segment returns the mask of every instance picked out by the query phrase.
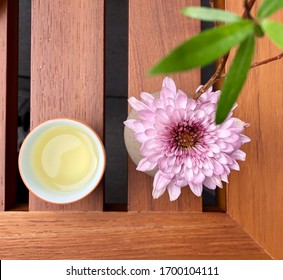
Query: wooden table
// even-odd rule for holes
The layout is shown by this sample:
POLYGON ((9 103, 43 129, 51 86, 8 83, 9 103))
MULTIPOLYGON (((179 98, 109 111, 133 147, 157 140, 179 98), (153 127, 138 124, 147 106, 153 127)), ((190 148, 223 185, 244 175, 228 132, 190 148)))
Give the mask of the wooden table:
MULTIPOLYGON (((17 107, 17 0, 1 0, 0 5, 0 103, 1 107, 0 130, 0 255, 1 259, 258 259, 283 258, 283 233, 282 212, 283 198, 281 160, 283 153, 281 136, 283 131, 282 123, 283 85, 273 81, 278 81, 283 70, 282 63, 265 66, 264 70, 254 70, 245 88, 249 94, 247 98, 239 100, 242 118, 252 123, 248 133, 253 140, 246 149, 249 158, 242 166, 242 172, 232 174, 226 198, 226 213, 216 212, 203 212, 201 200, 187 190, 178 201, 171 203, 166 196, 158 200, 151 199, 152 178, 136 171, 133 164, 129 159, 128 176, 128 199, 127 212, 104 211, 103 189, 111 187, 101 184, 97 190, 80 202, 62 206, 46 203, 31 195, 27 211, 16 211, 16 191, 17 153, 16 149, 17 107)), ((104 128, 104 0, 32 0, 31 99, 31 128, 50 118, 69 117, 82 121, 93 127, 103 140, 104 128)), ((163 76, 149 77, 145 75, 150 66, 179 43, 200 31, 200 22, 180 15, 180 8, 191 5, 200 5, 200 0, 129 0, 129 96, 138 96, 141 91, 156 92, 160 87, 163 76)), ((172 75, 178 87, 188 92, 193 92, 200 83, 200 70, 172 75)), ((276 51, 264 39, 257 51, 256 59, 270 56, 276 51)), ((241 1, 226 1, 227 8, 241 13, 241 1)), ((283 13, 278 14, 279 19, 283 20, 283 13)))

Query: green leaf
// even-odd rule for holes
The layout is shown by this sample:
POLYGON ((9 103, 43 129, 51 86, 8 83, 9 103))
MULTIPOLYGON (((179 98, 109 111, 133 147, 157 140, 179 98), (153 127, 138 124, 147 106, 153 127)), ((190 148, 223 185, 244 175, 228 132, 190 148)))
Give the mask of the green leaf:
POLYGON ((205 21, 211 21, 228 22, 232 23, 233 22, 238 22, 242 20, 242 18, 236 14, 228 11, 226 11, 219 9, 214 9, 203 7, 187 7, 182 10, 182 13, 187 16, 205 21))
POLYGON ((192 69, 192 68, 204 66, 214 61, 223 55, 229 52, 230 49, 240 43, 250 35, 254 33, 254 23, 250 20, 243 20, 239 22, 230 24, 207 30, 193 37, 179 46, 160 61, 150 70, 149 74, 170 73, 188 70, 192 69))
POLYGON ((283 7, 283 0, 264 0, 260 6, 258 10, 257 15, 259 18, 263 18, 267 17, 272 14, 279 10, 279 9, 283 7))
POLYGON ((264 31, 268 36, 279 48, 283 49, 283 25, 274 21, 268 19, 264 19, 261 23, 261 26, 264 31))
POLYGON ((245 82, 249 69, 251 65, 253 54, 254 52, 255 40, 254 36, 249 36, 246 40, 242 42, 237 52, 232 64, 227 74, 227 76, 224 82, 218 104, 216 115, 216 123, 219 124, 223 122, 226 118, 234 105, 241 90, 245 82))
POLYGON ((255 35, 258 37, 263 37, 265 34, 262 28, 259 24, 255 24, 255 35))

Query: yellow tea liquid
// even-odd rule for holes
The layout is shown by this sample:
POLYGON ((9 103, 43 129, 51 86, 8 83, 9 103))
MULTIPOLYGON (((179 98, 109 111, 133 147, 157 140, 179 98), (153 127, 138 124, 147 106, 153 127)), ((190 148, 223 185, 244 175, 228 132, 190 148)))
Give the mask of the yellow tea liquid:
POLYGON ((70 126, 57 126, 46 130, 39 137, 35 144, 32 156, 35 173, 40 181, 45 185, 50 188, 65 192, 72 191, 84 187, 95 173, 97 165, 97 151, 95 146, 88 135, 77 128, 70 126))

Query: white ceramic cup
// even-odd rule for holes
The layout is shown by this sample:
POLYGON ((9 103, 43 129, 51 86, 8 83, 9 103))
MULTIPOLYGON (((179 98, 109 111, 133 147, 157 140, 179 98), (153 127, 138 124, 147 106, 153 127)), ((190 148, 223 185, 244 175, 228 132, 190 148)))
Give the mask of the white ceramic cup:
MULTIPOLYGON (((59 204, 69 203, 80 200, 92 192, 99 184, 103 176, 105 169, 106 158, 105 151, 103 144, 96 132, 88 126, 78 121, 67 119, 52 119, 41 124, 31 131, 25 139, 21 146, 19 154, 19 162, 18 160, 20 174, 27 188, 36 196, 48 202, 59 204), (66 191, 61 191, 60 189, 52 188, 45 183, 35 169, 35 158, 34 154, 35 145, 41 135, 47 131, 58 127, 73 127, 78 133, 80 132, 86 135, 88 143, 93 143, 87 147, 94 150, 88 151, 91 153, 95 152, 95 166, 93 163, 93 171, 83 180, 85 180, 82 186, 77 189, 66 191)), ((49 149, 49 155, 56 157, 56 150, 53 154, 49 149)))

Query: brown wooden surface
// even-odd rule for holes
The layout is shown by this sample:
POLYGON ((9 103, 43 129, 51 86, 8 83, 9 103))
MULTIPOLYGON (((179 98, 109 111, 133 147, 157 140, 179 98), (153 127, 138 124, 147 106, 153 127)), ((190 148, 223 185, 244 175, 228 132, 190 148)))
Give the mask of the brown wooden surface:
POLYGON ((62 213, 56 212, 32 212, 28 213, 18 212, 2 212, 0 216, 0 259, 7 259, 270 259, 269 255, 232 220, 228 215, 221 213, 160 213, 156 212, 140 213, 135 212, 123 213, 116 213, 66 212, 62 213))
MULTIPOLYGON (((229 193, 228 198, 228 213, 264 248, 276 259, 283 259, 283 186, 282 188, 283 174, 282 170, 283 146, 282 142, 283 134, 283 128, 282 124, 283 116, 283 85, 282 81, 283 65, 283 61, 281 60, 251 70, 248 81, 242 92, 236 114, 246 121, 250 123, 250 127, 246 131, 247 135, 251 137, 252 141, 244 146, 244 149, 247 153, 247 160, 241 164, 241 172, 232 172, 228 189, 229 193)), ((254 61, 260 61, 279 54, 281 51, 276 47, 266 38, 257 40, 258 45, 255 56, 254 61)), ((226 0, 226 6, 227 10, 231 10, 242 14, 242 1, 238 1, 226 0)), ((283 10, 274 18, 283 23, 283 10)))
MULTIPOLYGON (((200 0, 131 0, 129 3, 129 88, 128 95, 131 96, 139 97, 140 92, 144 91, 152 93, 160 90, 164 76, 159 76, 151 77, 147 76, 147 72, 153 65, 173 48, 186 39, 200 31, 200 25, 199 21, 189 19, 181 14, 180 10, 184 7, 191 5, 200 5, 200 0)), ((128 192, 129 210, 160 211, 201 211, 201 199, 196 197, 188 190, 182 190, 182 195, 177 201, 173 202, 169 201, 167 193, 157 200, 153 200, 151 196, 152 190, 152 178, 141 172, 136 171, 136 167, 129 158, 128 165, 128 192)), ((200 71, 196 70, 189 73, 185 73, 176 75, 170 75, 175 81, 177 87, 188 93, 194 92, 200 83, 200 71)))
MULTIPOLYGON (((104 44, 104 0, 48 0, 44 1, 32 0, 32 36, 31 65, 31 124, 32 128, 49 119, 62 117, 80 120, 94 128, 102 139, 104 126, 103 118, 104 98, 103 48, 104 44)), ((42 201, 30 194, 30 210, 102 210, 103 204, 102 183, 93 193, 81 201, 63 206, 49 204, 42 201)))
POLYGON ((7 210, 16 205, 16 189, 17 167, 17 99, 18 59, 18 1, 12 0, 10 1, 4 0, 0 2, 0 107, 1 105, 0 131, 0 210, 7 210))

